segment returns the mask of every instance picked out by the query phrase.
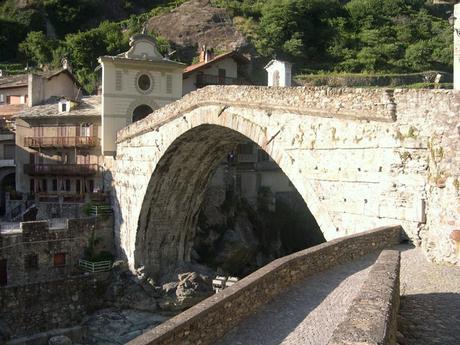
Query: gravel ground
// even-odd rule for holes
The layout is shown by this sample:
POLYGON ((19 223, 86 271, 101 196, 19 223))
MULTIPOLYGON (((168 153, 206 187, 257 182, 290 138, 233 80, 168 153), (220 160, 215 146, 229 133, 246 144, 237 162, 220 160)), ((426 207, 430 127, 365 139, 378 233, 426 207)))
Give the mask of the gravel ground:
POLYGON ((338 266, 307 279, 286 291, 269 304, 263 306, 255 313, 218 341, 214 345, 276 345, 281 344, 285 345, 298 344, 327 344, 336 326, 343 320, 348 309, 367 276, 370 267, 376 259, 376 255, 369 255, 356 261, 338 266))
POLYGON ((397 246, 401 253, 401 300, 398 343, 402 345, 430 345, 434 344, 455 345, 460 345, 460 267, 442 266, 428 262, 421 249, 407 246, 397 246))

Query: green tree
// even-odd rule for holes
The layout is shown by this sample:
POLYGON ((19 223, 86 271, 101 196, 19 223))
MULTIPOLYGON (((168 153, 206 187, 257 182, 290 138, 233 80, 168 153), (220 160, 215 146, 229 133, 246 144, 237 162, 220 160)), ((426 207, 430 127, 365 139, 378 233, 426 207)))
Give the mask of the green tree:
POLYGON ((269 0, 262 8, 262 15, 260 19, 258 36, 260 41, 255 42, 260 53, 265 56, 270 56, 274 54, 293 59, 324 59, 328 48, 333 39, 336 34, 336 30, 331 24, 331 18, 337 17, 341 16, 341 7, 339 2, 335 0, 269 0))
POLYGON ((52 61, 53 51, 55 44, 53 41, 48 39, 45 34, 41 31, 31 31, 27 36, 25 40, 19 44, 19 51, 25 55, 28 61, 32 61, 36 64, 41 65, 47 64, 52 61))

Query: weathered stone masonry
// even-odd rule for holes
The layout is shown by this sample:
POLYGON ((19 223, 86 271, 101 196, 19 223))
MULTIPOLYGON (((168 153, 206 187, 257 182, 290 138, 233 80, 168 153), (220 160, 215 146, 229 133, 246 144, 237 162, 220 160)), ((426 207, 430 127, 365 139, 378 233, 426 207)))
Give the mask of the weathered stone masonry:
POLYGON ((88 244, 93 231, 95 232, 95 238, 99 238, 97 250, 113 251, 113 221, 112 217, 105 219, 93 217, 94 218, 69 219, 55 227, 47 221, 20 222, 21 230, 0 235, 0 259, 7 259, 7 286, 20 285, 63 278, 73 274, 80 274, 78 267, 78 260, 83 258, 84 251, 88 244), (55 266, 55 254, 64 254, 64 264, 55 266), (32 256, 36 256, 36 265, 31 266, 27 259, 32 256))
MULTIPOLYGON (((284 257, 274 261, 246 277, 234 285, 203 301, 159 326, 131 341, 128 345, 159 345, 212 344, 230 330, 241 322, 263 304, 267 303, 287 288, 301 281, 306 277, 328 269, 338 264, 353 260, 374 251, 399 243, 401 227, 387 227, 364 232, 331 241, 284 257)), ((386 300, 377 302, 382 308, 386 300)), ((383 322, 378 326, 385 327, 383 322)), ((383 279, 386 273, 381 273, 383 279)))
POLYGON ((179 262, 189 259, 196 218, 207 183, 216 165, 233 146, 245 138, 251 139, 269 153, 290 179, 304 199, 328 240, 379 226, 401 224, 410 239, 423 247, 432 260, 458 263, 449 235, 452 230, 460 227, 460 135, 459 130, 460 92, 449 90, 394 90, 372 89, 226 87, 217 86, 203 89, 186 96, 181 100, 160 109, 145 119, 133 124, 119 132, 117 154, 113 170, 114 195, 117 238, 122 254, 128 258, 132 269, 143 267, 146 272, 154 275, 179 262))
POLYGON ((108 283, 106 274, 90 275, 82 273, 78 268, 78 260, 83 257, 85 249, 89 243, 91 235, 95 230, 95 237, 101 240, 95 249, 99 251, 103 250, 112 251, 113 245, 113 218, 90 217, 92 218, 70 219, 63 223, 59 223, 57 227, 52 223, 45 221, 23 222, 20 230, 1 234, 0 239, 0 259, 7 260, 7 285, 0 288, 0 318, 9 328, 14 336, 28 335, 54 328, 67 327, 79 322, 89 312, 100 306, 102 299, 100 295, 104 290, 104 286, 108 283), (65 258, 63 264, 56 265, 55 254, 63 253, 65 258), (30 262, 30 256, 37 258, 30 262))

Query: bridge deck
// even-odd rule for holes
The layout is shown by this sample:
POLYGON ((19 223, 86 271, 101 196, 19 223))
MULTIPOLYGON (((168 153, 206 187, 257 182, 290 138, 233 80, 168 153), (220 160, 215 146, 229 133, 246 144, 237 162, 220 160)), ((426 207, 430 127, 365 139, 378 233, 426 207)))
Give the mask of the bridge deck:
POLYGON ((359 291, 367 276, 370 268, 377 258, 377 254, 372 254, 355 261, 344 264, 306 279, 282 294, 269 304, 265 305, 218 341, 214 345, 258 345, 327 344, 334 330, 344 318, 349 307, 359 291))

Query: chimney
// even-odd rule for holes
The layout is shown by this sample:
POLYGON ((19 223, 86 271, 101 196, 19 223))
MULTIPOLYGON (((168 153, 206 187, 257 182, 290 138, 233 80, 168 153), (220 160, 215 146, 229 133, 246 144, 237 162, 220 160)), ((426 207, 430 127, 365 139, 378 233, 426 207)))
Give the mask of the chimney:
POLYGON ((203 45, 201 50, 200 52, 199 61, 200 63, 205 62, 207 62, 213 59, 214 57, 214 53, 213 49, 207 49, 206 45, 203 45))
POLYGON ((206 50, 206 45, 203 45, 201 49, 199 57, 199 61, 200 63, 202 62, 206 62, 206 54, 207 48, 206 50))

